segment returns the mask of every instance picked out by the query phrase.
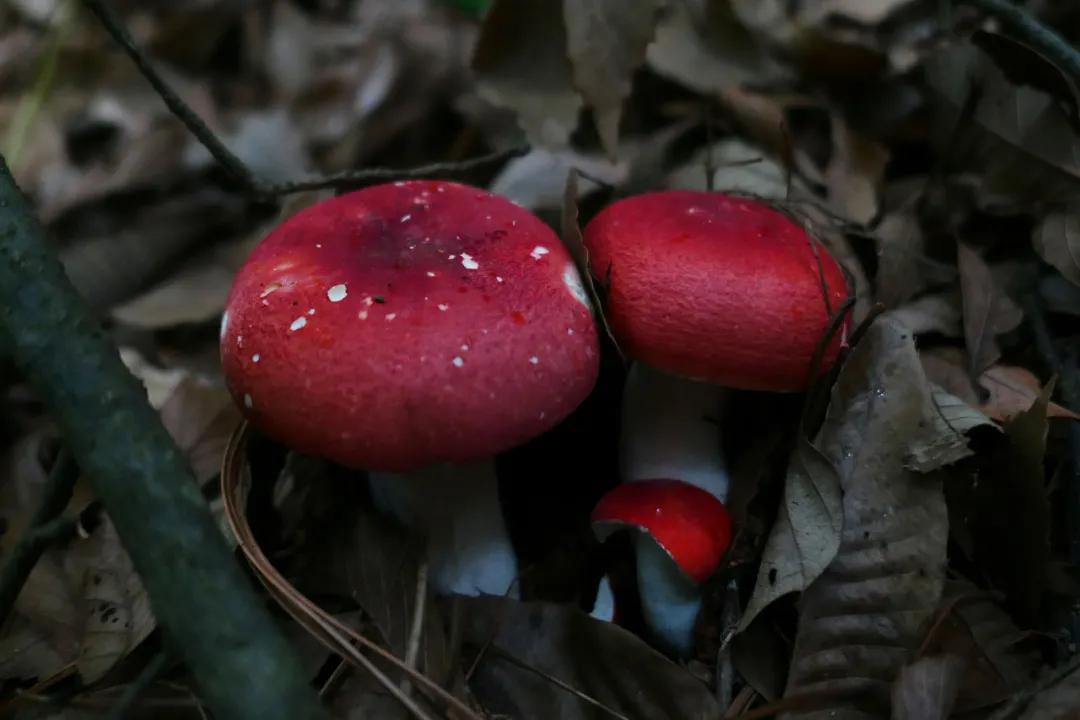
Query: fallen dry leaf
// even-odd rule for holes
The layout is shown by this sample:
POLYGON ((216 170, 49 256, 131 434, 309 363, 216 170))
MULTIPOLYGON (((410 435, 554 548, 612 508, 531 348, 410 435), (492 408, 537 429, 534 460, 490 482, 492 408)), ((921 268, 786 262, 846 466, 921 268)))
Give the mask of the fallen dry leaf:
POLYGON ((964 333, 968 349, 969 369, 972 377, 976 377, 1000 359, 1001 352, 996 336, 1014 329, 1023 320, 1023 314, 1018 305, 996 287, 988 265, 975 251, 963 243, 958 243, 957 251, 963 314, 964 333))
POLYGON ((646 48, 653 37, 657 13, 661 5, 660 0, 641 0, 628 4, 620 0, 564 0, 563 11, 566 25, 568 54, 573 67, 574 84, 593 111, 594 119, 603 147, 609 157, 615 157, 618 149, 618 133, 623 101, 630 94, 632 74, 644 60, 646 48))
POLYGON ((496 105, 514 110, 531 144, 551 147, 562 147, 577 124, 582 102, 572 85, 572 67, 568 58, 565 26, 562 12, 543 0, 496 0, 487 12, 473 58, 473 67, 481 96, 496 105))
POLYGON ((726 0, 706 0, 702 2, 669 4, 666 15, 657 27, 655 40, 647 49, 648 66, 658 73, 699 92, 715 92, 734 84, 764 85, 783 77, 789 73, 782 65, 773 59, 762 41, 745 28, 726 0))
POLYGON ((647 646, 643 641, 615 624, 596 620, 575 608, 564 605, 515 602, 500 597, 459 598, 462 611, 462 636, 468 652, 480 655, 469 685, 488 714, 532 720, 581 720, 611 716, 611 710, 627 718, 703 720, 719 717, 719 709, 708 688, 686 670, 647 646), (591 698, 608 712, 547 678, 552 678, 591 698))
POLYGON ((959 690, 965 664, 962 658, 952 655, 942 655, 933 657, 924 657, 902 668, 892 689, 892 717, 896 720, 947 720, 951 715, 959 690))
POLYGON ((1080 205, 1074 204, 1068 207, 1046 215, 1035 229, 1032 238, 1033 247, 1042 259, 1057 269, 1066 278, 1076 285, 1080 285, 1080 205))
POLYGON ((941 475, 930 472, 969 453, 961 438, 941 420, 919 362, 910 332, 895 322, 879 317, 849 356, 839 375, 817 444, 836 468, 843 493, 843 521, 839 549, 826 570, 803 593, 786 698, 808 693, 825 693, 830 699, 825 708, 799 717, 856 717, 855 701, 864 712, 873 707, 887 716, 893 679, 921 640, 922 623, 934 613, 943 587, 948 524, 941 475))

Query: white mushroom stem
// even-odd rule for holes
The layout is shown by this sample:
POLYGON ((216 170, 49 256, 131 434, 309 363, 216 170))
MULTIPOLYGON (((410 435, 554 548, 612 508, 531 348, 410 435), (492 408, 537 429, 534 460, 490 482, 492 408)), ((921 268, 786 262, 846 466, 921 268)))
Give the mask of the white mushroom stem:
POLYGON ((429 579, 436 593, 474 596, 487 594, 517 596, 517 561, 504 521, 498 494, 498 485, 493 461, 487 460, 468 464, 442 464, 406 473, 373 472, 368 474, 372 498, 378 508, 426 537, 429 579))
MULTIPOLYGON (((659 372, 640 363, 634 363, 628 374, 624 391, 620 445, 620 468, 624 482, 661 479, 680 480, 705 490, 722 502, 727 502, 729 477, 724 461, 719 422, 726 390, 721 386, 679 378, 659 372)), ((636 543, 638 584, 644 618, 659 640, 673 652, 685 656, 692 652, 694 627, 701 602, 700 588, 681 572, 669 555, 648 536, 639 533, 636 543)))

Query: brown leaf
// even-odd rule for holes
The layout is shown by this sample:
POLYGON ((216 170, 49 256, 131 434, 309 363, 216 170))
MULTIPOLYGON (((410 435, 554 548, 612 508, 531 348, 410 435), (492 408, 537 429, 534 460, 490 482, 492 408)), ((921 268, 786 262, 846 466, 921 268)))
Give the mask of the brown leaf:
POLYGON ((231 397, 224 387, 188 377, 178 385, 160 410, 163 424, 186 457, 197 481, 202 484, 217 476, 225 449, 232 433, 241 420, 241 415, 231 397))
MULTIPOLYGON (((985 392, 985 400, 980 400, 965 369, 967 362, 964 352, 956 348, 935 348, 921 353, 920 358, 929 379, 979 412, 999 422, 1004 422, 1029 409, 1038 398, 1042 390, 1042 384, 1034 374, 1024 368, 1016 366, 996 365, 986 370, 977 380, 978 384, 985 392)), ((1052 402, 1047 407, 1047 417, 1080 419, 1076 412, 1052 402)))
POLYGON ((878 225, 874 233, 878 246, 878 271, 875 280, 876 299, 889 309, 897 307, 916 295, 922 290, 919 273, 924 255, 924 240, 922 231, 914 212, 898 211, 886 215, 878 225))
POLYGON ((805 438, 801 438, 791 458, 785 481, 784 496, 775 522, 765 545, 754 590, 739 624, 739 631, 745 631, 759 612, 783 595, 804 590, 823 572, 835 556, 839 546, 843 521, 840 481, 833 463, 805 438))
POLYGON ((705 0, 699 3, 671 3, 664 18, 657 28, 655 41, 647 48, 648 65, 658 73, 699 92, 715 92, 735 84, 765 85, 789 74, 771 56, 763 42, 744 27, 726 0, 705 0))
POLYGON ((624 99, 630 94, 632 74, 644 60, 646 47, 652 40, 657 13, 661 5, 660 0, 641 0, 628 4, 620 0, 565 0, 563 9, 566 25, 568 54, 573 67, 574 84, 593 111, 594 119, 602 144, 609 158, 617 154, 619 122, 624 99))
MULTIPOLYGON (((981 410, 994 419, 1001 421, 1006 421, 1030 409, 1039 398, 1042 388, 1039 379, 1027 369, 1016 366, 998 365, 990 368, 979 377, 978 383, 989 392, 989 398, 980 406, 981 410)), ((1080 420, 1080 415, 1051 401, 1047 407, 1047 417, 1069 418, 1075 420, 1080 420)))
POLYGON ((828 707, 803 717, 863 717, 853 707, 888 715, 892 682, 922 637, 922 623, 934 613, 943 587, 948 524, 940 474, 919 473, 910 466, 927 472, 969 452, 940 418, 918 360, 910 332, 894 322, 879 317, 849 356, 832 391, 832 400, 816 444, 837 468, 843 492, 843 528, 838 552, 823 574, 804 591, 786 696, 823 693, 832 699, 828 707))
POLYGON ((565 605, 517 602, 496 597, 460 598, 462 610, 462 631, 465 648, 481 655, 469 684, 488 714, 531 720, 579 720, 612 716, 611 711, 628 718, 703 720, 720 716, 719 708, 707 687, 685 670, 646 645, 643 641, 615 624, 595 620, 576 608, 565 605), (605 712, 573 691, 584 693, 609 711, 605 712))
MULTIPOLYGON (((1034 87, 1012 83, 984 52, 971 43, 950 43, 929 57, 925 66, 930 89, 939 99, 939 144, 955 142, 954 129, 973 91, 976 103, 962 138, 973 166, 982 169, 991 189, 1023 198, 1066 201, 1075 196, 1080 173, 1080 142, 1064 109, 1050 94, 1034 87)), ((954 157, 961 152, 961 147, 948 147, 954 157)))
POLYGON ((566 32, 561 8, 543 0, 495 0, 485 18, 472 61, 480 94, 495 105, 514 110, 531 144, 559 147, 566 144, 570 133, 576 126, 582 102, 572 86, 572 68, 568 58, 566 32))
POLYGON ((853 131, 843 120, 834 117, 832 121, 833 152, 825 172, 829 206, 837 213, 857 223, 867 224, 877 216, 879 206, 881 185, 890 154, 887 148, 853 131))
POLYGON ((950 717, 958 694, 965 664, 961 658, 953 655, 942 655, 934 657, 925 657, 903 667, 893 687, 892 696, 892 717, 896 720, 945 720, 950 717))
POLYGON ((972 377, 976 377, 1000 359, 1001 351, 996 339, 997 335, 1013 330, 1023 319, 1023 312, 1011 299, 996 287, 989 267, 975 251, 963 243, 958 243, 958 263, 963 311, 964 331, 969 357, 969 370, 972 377))
POLYGON ((1080 285, 1080 204, 1074 204, 1046 215, 1035 228, 1032 239, 1034 248, 1042 259, 1057 269, 1063 276, 1076 285, 1080 285))

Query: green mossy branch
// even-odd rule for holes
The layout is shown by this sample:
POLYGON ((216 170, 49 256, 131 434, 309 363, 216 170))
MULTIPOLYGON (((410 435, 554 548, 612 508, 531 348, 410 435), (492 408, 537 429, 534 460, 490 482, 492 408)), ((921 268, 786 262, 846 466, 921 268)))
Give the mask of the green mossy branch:
POLYGON ((0 340, 60 424, 68 448, 106 508, 143 581, 167 643, 184 660, 214 716, 231 720, 302 720, 326 717, 289 647, 228 548, 182 456, 147 401, 144 389, 122 364, 117 350, 85 307, 54 254, 45 246, 43 231, 11 175, 5 160, 0 156, 0 340))

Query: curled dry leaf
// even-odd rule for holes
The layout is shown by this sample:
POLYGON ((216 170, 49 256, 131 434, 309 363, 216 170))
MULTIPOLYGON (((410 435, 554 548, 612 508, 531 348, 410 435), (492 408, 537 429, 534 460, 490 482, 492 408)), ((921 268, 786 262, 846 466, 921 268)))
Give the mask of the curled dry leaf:
POLYGON ((1018 716, 1019 720, 1065 720, 1076 717, 1080 710, 1080 667, 1074 663, 1070 671, 1063 676, 1057 675, 1041 684, 1039 691, 1018 716))
POLYGON ((948 526, 940 474, 930 472, 969 453, 962 438, 941 419, 918 360, 911 333, 898 323, 879 317, 846 361, 832 392, 832 400, 815 444, 836 469, 843 495, 843 521, 838 550, 823 573, 804 591, 786 697, 822 693, 830 699, 825 710, 805 714, 812 717, 856 717, 855 703, 888 714, 892 681, 921 639, 921 624, 933 614, 942 591, 948 526))
POLYGON ((958 243, 958 263, 962 301, 964 334, 968 350, 970 374, 975 378, 996 362, 1002 354, 996 336, 1014 330, 1024 318, 1020 307, 996 286, 988 264, 975 251, 963 243, 958 243))
POLYGON ((593 111, 594 119, 602 144, 608 156, 615 157, 618 147, 618 132, 623 100, 630 94, 632 74, 644 60, 646 47, 652 39, 657 12, 661 5, 660 0, 638 0, 630 4, 620 0, 565 0, 563 7, 566 25, 568 54, 572 64, 574 84, 593 111))
POLYGON ((924 657, 902 668, 892 689, 892 717, 896 720, 947 720, 950 716, 958 694, 965 665, 963 659, 954 655, 942 655, 933 657, 924 657))
POLYGON ((579 610, 565 605, 517 602, 496 597, 459 598, 462 610, 462 635, 466 650, 479 656, 469 684, 489 715, 541 720, 583 720, 595 718, 633 718, 703 720, 719 717, 721 712, 708 688, 685 669, 674 663, 616 624, 595 620, 579 610))
POLYGON ((1057 269, 1063 276, 1076 285, 1080 285, 1080 204, 1074 204, 1046 215, 1035 229, 1032 239, 1034 248, 1042 259, 1057 269))
POLYGON ((511 160, 499 173, 490 185, 491 192, 502 195, 516 203, 532 209, 557 208, 562 204, 567 175, 572 168, 588 174, 580 179, 580 196, 584 197, 601 187, 590 178, 614 185, 624 182, 629 170, 625 164, 579 153, 570 149, 550 150, 543 148, 534 148, 524 156, 511 160))
POLYGON ((494 104, 517 112, 518 121, 532 144, 553 147, 565 145, 577 121, 582 102, 572 85, 572 68, 567 55, 567 40, 562 9, 542 0, 495 0, 485 18, 473 59, 479 94, 494 104))

